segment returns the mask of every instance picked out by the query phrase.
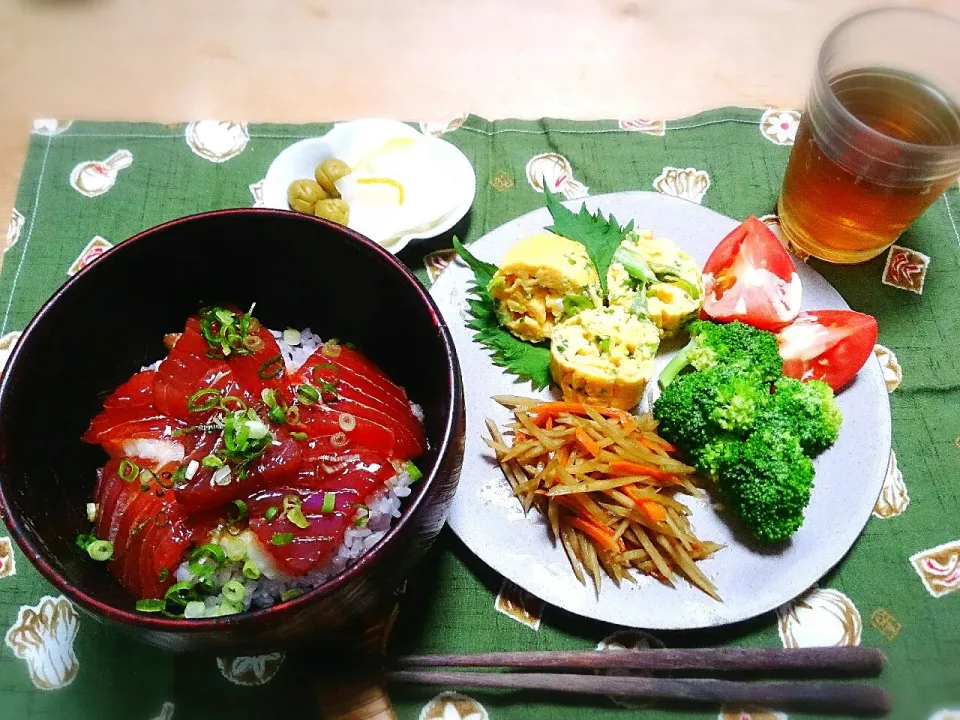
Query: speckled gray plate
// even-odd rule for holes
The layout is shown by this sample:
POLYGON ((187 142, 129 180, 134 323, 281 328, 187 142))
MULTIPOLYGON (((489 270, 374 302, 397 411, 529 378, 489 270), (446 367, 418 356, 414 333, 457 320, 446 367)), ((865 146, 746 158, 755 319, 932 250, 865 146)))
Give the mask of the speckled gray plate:
MULTIPOLYGON (((727 546, 699 567, 715 584, 724 602, 715 601, 682 579, 674 589, 642 576, 636 586, 617 587, 606 577, 599 595, 576 581, 561 547, 552 544, 546 524, 535 511, 525 518, 483 439, 485 418, 492 418, 502 426, 511 414, 490 398, 498 394, 534 395, 529 383, 521 383, 491 362, 488 351, 472 339, 465 302, 471 271, 458 259, 438 279, 431 290, 451 330, 463 368, 467 415, 466 455, 458 490, 448 519, 453 530, 473 552, 502 575, 544 601, 579 615, 622 625, 650 629, 689 629, 721 625, 757 616, 797 597, 833 567, 851 548, 866 523, 881 491, 890 453, 890 414, 888 398, 879 363, 871 359, 838 398, 845 418, 837 444, 817 458, 815 487, 804 525, 787 545, 773 549, 759 546, 737 532, 714 511, 707 500, 691 501, 693 527, 698 536, 727 546)), ((652 192, 625 192, 587 198, 587 208, 614 214, 621 224, 633 219, 638 227, 672 239, 702 264, 719 241, 739 222, 688 201, 652 192)), ((537 232, 550 223, 549 213, 544 208, 505 224, 470 246, 478 258, 497 263, 516 240, 537 232)), ((805 309, 848 308, 841 296, 818 274, 798 261, 797 267, 803 283, 803 305, 805 309)), ((675 348, 662 348, 657 367, 667 363, 675 348)), ((546 399, 555 393, 548 389, 540 395, 546 399)), ((581 201, 566 203, 575 210, 581 201)), ((641 407, 653 400, 648 394, 641 407)))

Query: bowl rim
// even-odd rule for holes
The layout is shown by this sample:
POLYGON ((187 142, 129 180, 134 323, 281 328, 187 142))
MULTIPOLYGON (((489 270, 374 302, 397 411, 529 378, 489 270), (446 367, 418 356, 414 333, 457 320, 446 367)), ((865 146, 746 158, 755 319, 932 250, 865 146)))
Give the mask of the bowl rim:
MULTIPOLYGON (((419 482, 421 489, 405 506, 401 515, 376 545, 331 579, 293 599, 263 608, 247 610, 233 615, 210 618, 168 618, 161 615, 135 611, 132 602, 129 610, 112 605, 72 585, 46 558, 48 551, 33 539, 23 520, 13 514, 5 492, 6 474, 0 471, 0 515, 16 543, 43 577, 72 601, 91 613, 139 630, 188 635, 209 633, 246 624, 259 624, 274 620, 282 614, 294 615, 312 602, 337 590, 350 582, 376 561, 424 502, 429 489, 438 481, 442 462, 437 462, 419 482)), ((314 223, 335 231, 358 243, 370 258, 385 263, 397 273, 398 281, 406 284, 427 308, 446 354, 447 414, 437 452, 438 459, 443 457, 451 450, 458 423, 458 409, 463 403, 463 389, 459 361, 448 326, 427 289, 397 257, 373 241, 351 229, 326 220, 291 211, 268 208, 230 208, 186 215, 143 230, 116 245, 60 286, 41 306, 23 330, 0 376, 0 405, 10 390, 11 369, 17 366, 23 348, 36 333, 53 306, 61 302, 79 284, 90 282, 98 266, 124 254, 138 242, 150 241, 156 234, 182 225, 231 216, 263 216, 286 217, 305 223, 314 223)))

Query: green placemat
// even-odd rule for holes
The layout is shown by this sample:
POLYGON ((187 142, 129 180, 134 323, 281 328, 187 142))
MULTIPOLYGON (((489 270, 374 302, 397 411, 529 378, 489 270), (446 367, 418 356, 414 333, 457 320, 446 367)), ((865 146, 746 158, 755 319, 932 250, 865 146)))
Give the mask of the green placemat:
MULTIPOLYGON (((775 613, 722 630, 648 634, 584 620, 536 602, 483 565, 446 529, 403 598, 392 644, 401 652, 521 649, 589 649, 604 645, 702 646, 707 644, 761 646, 861 643, 885 649, 891 661, 880 682, 896 697, 895 718, 960 718, 960 505, 960 362, 954 345, 960 336, 960 193, 955 185, 906 233, 890 254, 855 268, 814 264, 854 308, 877 316, 881 327, 878 353, 888 375, 894 422, 894 457, 876 513, 848 558, 804 597, 775 613)), ((0 349, 7 350, 42 302, 72 273, 105 249, 149 226, 192 212, 256 204, 261 181, 271 161, 288 143, 325 132, 329 125, 289 126, 206 122, 189 124, 67 123, 36 121, 11 224, 0 281, 0 349)), ((568 198, 632 189, 652 189, 684 197, 740 219, 756 214, 775 227, 775 202, 799 115, 794 111, 725 108, 677 121, 488 121, 472 116, 420 127, 459 146, 477 169, 478 192, 471 214, 454 231, 470 241, 514 217, 542 206, 542 198, 527 178, 546 174, 568 198)), ((311 716, 302 692, 312 673, 309 657, 210 658, 173 656, 138 644, 81 615, 40 577, 0 529, 0 631, 7 633, 0 657, 0 717, 39 720, 311 716)), ((590 701, 477 692, 437 698, 437 690, 391 687, 401 720, 503 720, 581 717, 610 720, 637 716, 637 709, 600 698, 590 701)), ((450 235, 407 248, 400 256, 428 283, 449 258, 450 235)), ((709 707, 697 709, 646 708, 648 718, 768 718, 782 715, 709 707)))

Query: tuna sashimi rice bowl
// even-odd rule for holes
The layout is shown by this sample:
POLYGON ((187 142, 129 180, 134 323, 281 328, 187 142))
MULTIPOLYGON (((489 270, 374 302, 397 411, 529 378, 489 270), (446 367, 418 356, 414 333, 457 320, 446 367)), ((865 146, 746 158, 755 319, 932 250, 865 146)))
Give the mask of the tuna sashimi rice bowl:
POLYGON ((122 586, 134 595, 137 611, 189 618, 218 617, 287 601, 337 575, 377 544, 400 515, 403 501, 421 474, 414 462, 427 448, 421 407, 350 343, 317 337, 310 329, 267 329, 248 311, 219 306, 206 308, 187 320, 184 331, 163 337, 170 354, 132 376, 105 399, 82 439, 102 447, 109 458, 99 471, 94 496, 85 511, 93 527, 76 542, 92 561, 102 561, 122 586))

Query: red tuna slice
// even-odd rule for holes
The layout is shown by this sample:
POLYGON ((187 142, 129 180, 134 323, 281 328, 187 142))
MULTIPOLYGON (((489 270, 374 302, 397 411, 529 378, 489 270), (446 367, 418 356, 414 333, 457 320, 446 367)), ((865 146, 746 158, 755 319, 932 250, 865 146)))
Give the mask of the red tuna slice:
POLYGON ((277 341, 267 329, 262 326, 253 334, 262 341, 262 345, 251 354, 245 355, 230 354, 227 358, 227 363, 235 379, 244 390, 251 404, 259 403, 263 389, 267 388, 278 389, 284 386, 287 381, 285 363, 277 341))
POLYGON ((335 448, 331 445, 329 438, 318 438, 305 443, 303 455, 303 463, 296 482, 297 486, 305 489, 335 491, 357 487, 358 479, 365 472, 379 490, 391 478, 397 474, 393 465, 385 456, 369 448, 358 446, 347 450, 335 448))
MULTIPOLYGON (((264 450, 263 454, 249 465, 246 477, 241 480, 234 472, 225 486, 212 482, 215 470, 200 465, 192 479, 176 488, 176 500, 190 511, 201 510, 224 506, 236 499, 245 497, 253 492, 287 480, 297 475, 301 465, 301 451, 298 443, 288 436, 275 435, 276 439, 264 450)), ((220 435, 211 435, 214 441, 201 443, 187 461, 194 460, 202 464, 202 459, 223 447, 220 435)))
POLYGON ((307 573, 330 559, 340 545, 344 534, 355 518, 358 508, 374 491, 377 484, 371 475, 353 478, 354 487, 345 488, 335 493, 334 508, 331 513, 322 513, 325 492, 287 486, 280 486, 259 492, 249 498, 250 526, 267 551, 285 571, 296 577, 307 573), (290 495, 300 497, 303 514, 310 525, 306 528, 300 528, 288 520, 282 510, 284 497, 290 495), (272 521, 267 521, 264 515, 271 506, 281 510, 272 521))
MULTIPOLYGON (((387 427, 364 417, 355 417, 355 426, 350 432, 345 433, 349 445, 361 445, 372 449, 388 457, 397 457, 397 440, 393 431, 387 427)), ((323 403, 317 403, 310 405, 299 405, 300 423, 297 429, 302 429, 314 437, 331 436, 343 432, 340 423, 341 412, 323 403)))
POLYGON ((224 361, 206 356, 210 346, 201 334, 199 320, 193 316, 187 322, 185 331, 164 361, 158 367, 153 385, 156 406, 163 414, 193 422, 197 421, 199 413, 191 413, 188 407, 188 401, 199 389, 214 388, 224 394, 233 394, 228 385, 231 373, 229 366, 224 361))
POLYGON ((156 418, 142 421, 134 421, 119 425, 102 434, 98 441, 107 453, 114 457, 137 457, 151 459, 156 466, 181 461, 186 451, 185 438, 173 436, 175 431, 184 427, 184 423, 166 418, 156 418))
POLYGON ((298 371, 292 390, 300 383, 311 384, 319 389, 332 388, 333 392, 322 392, 324 400, 336 408, 360 417, 364 417, 387 427, 394 432, 408 457, 416 457, 425 450, 425 437, 423 428, 407 402, 398 403, 394 398, 386 401, 381 397, 364 392, 362 379, 350 372, 342 372, 330 363, 319 363, 298 371))
MULTIPOLYGON (((114 516, 120 515, 113 542, 115 560, 111 564, 111 570, 124 587, 138 595, 140 591, 140 574, 139 570, 140 552, 144 536, 160 514, 172 499, 171 493, 162 489, 155 481, 150 480, 142 483, 138 481, 128 484, 125 494, 134 496, 121 511, 119 503, 114 516)), ((150 552, 151 548, 144 548, 145 552, 150 552)))
POLYGON ((369 397, 391 406, 399 412, 410 412, 407 395, 403 388, 392 382, 386 374, 359 352, 345 346, 335 345, 339 352, 327 348, 326 352, 336 356, 332 357, 325 353, 323 346, 313 353, 304 364, 300 371, 302 377, 312 380, 318 375, 333 371, 334 375, 325 375, 324 379, 330 382, 339 379, 348 382, 369 397), (319 370, 312 370, 319 365, 319 370))
POLYGON ((157 373, 152 370, 138 372, 121 385, 109 396, 105 399, 103 404, 104 408, 125 407, 153 407, 153 383, 157 373))
POLYGON ((145 598, 162 598, 167 588, 176 582, 176 572, 187 549, 193 541, 194 533, 192 526, 188 524, 175 504, 171 503, 165 506, 151 524, 148 532, 143 538, 140 552, 139 567, 141 596, 145 598))
POLYGON ((100 444, 106 439, 122 439, 126 437, 142 436, 145 431, 150 435, 163 432, 164 427, 169 426, 171 431, 184 426, 184 422, 171 418, 167 419, 151 406, 115 406, 105 409, 95 416, 81 439, 86 442, 94 444, 100 444), (155 426, 157 431, 146 429, 155 426), (140 423, 140 426, 130 425, 140 423), (132 430, 135 434, 131 435, 132 430))

